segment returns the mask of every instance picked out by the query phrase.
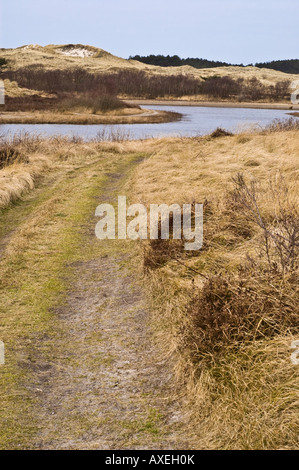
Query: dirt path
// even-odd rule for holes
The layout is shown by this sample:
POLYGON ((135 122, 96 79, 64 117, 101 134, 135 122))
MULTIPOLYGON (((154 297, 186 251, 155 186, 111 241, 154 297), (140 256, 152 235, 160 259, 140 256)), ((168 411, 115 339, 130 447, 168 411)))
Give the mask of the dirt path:
POLYGON ((43 423, 34 446, 43 449, 170 449, 185 448, 189 446, 183 439, 183 430, 179 431, 183 418, 180 411, 179 403, 170 399, 175 392, 171 384, 172 376, 168 364, 160 359, 152 344, 148 326, 148 313, 145 306, 142 292, 125 268, 120 267, 124 257, 108 256, 104 258, 80 264, 76 267, 78 280, 69 296, 67 305, 58 312, 63 333, 60 342, 56 343, 56 348, 60 351, 59 360, 54 362, 48 370, 46 363, 41 365, 40 382, 37 386, 42 396, 42 406, 39 412, 39 419, 43 423), (70 358, 77 358, 70 363, 66 360, 70 358), (79 420, 81 427, 76 429, 79 420))
POLYGON ((132 105, 136 105, 140 106, 144 105, 169 106, 193 106, 206 107, 229 108, 243 108, 266 109, 274 109, 291 110, 295 110, 299 109, 299 105, 293 104, 291 102, 287 103, 273 103, 251 102, 244 102, 222 101, 206 101, 198 100, 162 99, 126 99, 127 102, 132 105))
MULTIPOLYGON (((190 449, 191 443, 186 431, 188 418, 182 411, 182 403, 173 375, 171 362, 164 358, 152 338, 149 313, 144 292, 140 282, 139 262, 136 253, 136 242, 118 241, 100 241, 96 239, 94 231, 96 220, 91 213, 80 227, 84 232, 84 245, 81 257, 69 266, 71 274, 65 281, 68 286, 64 302, 54 309, 55 329, 52 333, 42 331, 30 338, 30 357, 24 361, 24 367, 30 371, 23 385, 34 395, 34 418, 37 430, 28 447, 35 449, 190 449), (95 255, 86 257, 84 251, 95 255)), ((110 174, 95 201, 95 207, 100 201, 111 202, 120 194, 128 174, 136 163, 130 166, 119 165, 119 172, 110 174)))
POLYGON ((137 115, 136 114, 134 115, 130 115, 133 116, 140 116, 138 117, 150 116, 159 114, 159 111, 153 110, 150 110, 146 111, 141 114, 137 115))

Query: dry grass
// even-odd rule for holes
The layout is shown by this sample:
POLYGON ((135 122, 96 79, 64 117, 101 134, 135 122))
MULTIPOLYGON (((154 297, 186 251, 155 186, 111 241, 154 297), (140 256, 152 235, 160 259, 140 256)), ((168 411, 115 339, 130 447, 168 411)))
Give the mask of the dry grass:
POLYGON ((15 82, 10 81, 9 79, 5 79, 4 81, 5 93, 6 97, 10 97, 14 98, 19 97, 26 97, 34 95, 37 95, 41 97, 49 97, 53 96, 47 93, 22 87, 21 87, 15 82))
POLYGON ((205 78, 215 76, 230 76, 234 78, 245 78, 247 79, 256 78, 266 85, 275 85, 278 81, 285 80, 296 80, 298 75, 286 74, 282 72, 266 69, 262 69, 254 67, 233 67, 235 66, 204 69, 196 69, 190 66, 174 67, 161 67, 144 64, 133 60, 126 60, 115 56, 103 50, 89 46, 78 46, 91 52, 93 54, 88 57, 74 57, 62 54, 65 50, 66 46, 60 45, 50 45, 45 47, 37 46, 28 46, 15 49, 1 49, 1 56, 7 60, 9 67, 14 69, 26 66, 43 66, 49 69, 58 69, 71 68, 82 66, 87 70, 97 72, 113 72, 119 69, 132 69, 143 70, 151 74, 170 75, 188 74, 197 78, 205 78))
POLYGON ((186 380, 193 416, 198 421, 198 447, 220 449, 263 449, 296 448, 298 444, 298 397, 297 393, 298 367, 290 362, 290 344, 299 335, 298 305, 298 127, 290 122, 284 126, 278 123, 263 131, 213 138, 209 136, 198 139, 173 139, 166 144, 160 141, 153 146, 151 158, 138 167, 130 186, 134 202, 151 203, 189 203, 194 201, 204 203, 204 246, 200 252, 185 254, 179 242, 150 242, 144 248, 147 271, 146 282, 153 311, 157 337, 165 347, 165 353, 176 356, 178 378, 186 380), (255 200, 258 210, 253 209, 252 200, 244 198, 243 190, 232 179, 241 173, 249 189, 251 181, 255 182, 255 200))
MULTIPOLYGON (((153 203, 165 203, 204 202, 204 248, 199 252, 185 254, 180 244, 154 244, 146 246, 147 258, 154 263, 148 267, 145 281, 152 308, 157 339, 164 347, 165 354, 176 357, 176 376, 186 384, 190 409, 190 426, 195 434, 198 448, 217 449, 295 449, 298 444, 298 367, 290 362, 292 340, 297 339, 298 315, 298 276, 296 263, 289 269, 283 270, 274 244, 270 245, 270 264, 265 249, 265 231, 242 206, 242 199, 236 197, 236 185, 232 178, 241 173, 246 183, 256 181, 258 207, 268 232, 282 234, 291 219, 289 207, 298 208, 298 129, 291 125, 260 132, 249 132, 236 135, 185 139, 180 138, 126 142, 85 142, 59 138, 45 140, 28 138, 14 143, 19 154, 28 156, 28 162, 16 161, 0 170, 1 185, 0 203, 3 207, 31 189, 43 175, 65 175, 85 166, 96 162, 106 154, 120 159, 131 153, 141 152, 150 157, 139 165, 127 187, 132 202, 153 203), (287 187, 287 198, 282 182, 282 175, 287 187), (287 207, 287 218, 283 216, 287 207)), ((38 220, 33 220, 32 232, 25 236, 18 232, 11 244, 11 250, 22 251, 22 246, 38 228, 38 220)), ((40 217, 45 217, 52 204, 58 214, 60 201, 51 200, 40 217)))
POLYGON ((162 111, 156 112, 152 110, 147 110, 145 111, 138 108, 126 108, 122 110, 94 114, 89 110, 83 110, 78 107, 78 112, 64 111, 66 112, 48 111, 18 112, 5 112, 0 115, 0 124, 79 124, 83 125, 88 124, 126 124, 149 123, 159 123, 176 121, 181 119, 181 113, 162 111))
POLYGON ((66 137, 56 136, 45 139, 38 135, 23 133, 18 134, 10 138, 0 138, 0 150, 5 149, 5 158, 0 169, 0 209, 4 208, 12 202, 16 202, 19 198, 32 190, 43 177, 62 171, 66 171, 75 165, 84 166, 95 160, 99 152, 105 152, 117 155, 145 151, 150 152, 152 143, 150 140, 144 143, 139 141, 126 141, 131 136, 119 129, 100 132, 93 141, 86 142, 78 137, 66 137))
POLYGON ((105 150, 112 148, 117 154, 121 151, 116 144, 100 143, 101 139, 96 140, 91 143, 84 143, 81 139, 75 138, 54 137, 47 139, 43 139, 37 135, 33 136, 26 134, 19 134, 10 139, 3 139, 0 142, 0 149, 5 149, 6 155, 11 158, 5 158, 5 163, 0 170, 0 209, 5 207, 9 204, 16 201, 23 195, 32 190, 43 177, 54 172, 65 171, 77 161, 81 163, 95 157, 100 148, 105 150))
MULTIPOLYGON (((19 149, 27 150, 30 162, 29 168, 20 162, 0 170, 0 175, 11 184, 5 188, 8 198, 19 191, 18 186, 28 176, 36 183, 34 176, 44 178, 37 189, 26 196, 23 192, 23 200, 1 212, 0 237, 0 287, 1 291, 0 314, 0 336, 6 347, 6 363, 0 367, 1 402, 0 419, 0 449, 29 449, 36 443, 40 417, 37 408, 43 397, 39 390, 45 386, 45 393, 49 390, 49 382, 43 380, 42 373, 51 370, 53 360, 61 369, 63 356, 68 354, 70 345, 74 349, 74 344, 67 333, 62 342, 64 349, 58 353, 57 346, 62 331, 60 315, 53 314, 54 307, 65 298, 67 277, 72 275, 72 264, 91 254, 82 239, 107 173, 115 172, 126 159, 122 154, 122 144, 73 142, 67 139, 35 140, 22 137, 19 149), (36 347, 40 349, 38 355, 34 358, 36 347), (43 382, 38 386, 40 378, 43 382)), ((52 416, 54 426, 64 429, 65 440, 71 435, 87 436, 90 420, 99 425, 98 414, 94 417, 94 409, 79 414, 74 404, 74 412, 70 418, 69 409, 65 409, 69 419, 65 428, 57 423, 56 416, 52 416)), ((84 336, 84 349, 89 341, 91 353, 93 340, 84 336)), ((85 366, 89 367, 85 352, 81 355, 85 366)), ((91 244, 100 250, 99 245, 94 242, 95 238, 90 236, 91 244)), ((97 344, 102 340, 97 335, 97 344)), ((66 359, 69 366, 70 354, 66 359)), ((53 440, 58 435, 53 433, 53 440)), ((50 428, 45 426, 47 433, 50 428)), ((92 353, 91 360, 95 359, 92 353)))

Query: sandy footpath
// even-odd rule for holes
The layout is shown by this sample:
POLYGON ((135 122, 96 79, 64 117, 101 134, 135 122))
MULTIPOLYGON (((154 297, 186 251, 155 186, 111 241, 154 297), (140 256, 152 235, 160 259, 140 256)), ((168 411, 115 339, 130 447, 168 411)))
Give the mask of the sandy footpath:
POLYGON ((125 100, 130 104, 141 105, 176 106, 196 106, 207 107, 230 108, 243 108, 266 109, 271 109, 294 110, 299 110, 299 104, 295 105, 291 103, 259 103, 237 102, 226 102, 204 101, 196 100, 198 101, 176 100, 150 100, 138 99, 134 100, 130 99, 125 100))

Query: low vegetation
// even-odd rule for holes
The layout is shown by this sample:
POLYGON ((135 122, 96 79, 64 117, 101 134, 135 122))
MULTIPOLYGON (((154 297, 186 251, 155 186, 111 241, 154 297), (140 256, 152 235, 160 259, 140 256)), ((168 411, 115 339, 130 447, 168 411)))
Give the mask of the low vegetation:
POLYGON ((180 240, 159 240, 146 242, 143 247, 146 282, 153 311, 157 337, 165 346, 165 353, 175 355, 177 378, 188 384, 189 396, 193 398, 192 413, 200 430, 200 448, 243 449, 268 449, 297 448, 298 414, 295 383, 298 379, 298 367, 291 363, 291 342, 299 336, 298 258, 299 246, 298 180, 297 173, 298 145, 298 127, 296 121, 290 121, 286 124, 276 123, 261 132, 227 136, 218 131, 218 138, 207 137, 185 140, 183 151, 180 141, 174 141, 166 148, 161 146, 154 155, 136 170, 132 192, 134 198, 145 203, 182 203, 202 202, 204 206, 204 247, 198 252, 185 253, 180 240))
MULTIPOLYGON (((215 61, 199 58, 189 58, 183 59, 176 55, 171 56, 157 55, 151 55, 145 56, 135 55, 128 58, 134 60, 147 64, 165 67, 183 66, 188 65, 198 69, 222 67, 232 66, 232 64, 219 61, 215 61)), ((299 74, 299 59, 291 59, 289 60, 284 60, 272 61, 261 63, 256 63, 254 67, 262 68, 266 68, 292 74, 299 74)), ((244 67, 244 64, 238 64, 234 67, 244 67)))
MULTIPOLYGON (((48 110, 58 111, 78 109, 78 108, 91 110, 95 112, 105 113, 105 112, 128 108, 134 108, 130 104, 122 101, 113 95, 107 94, 99 94, 90 92, 69 94, 70 93, 64 93, 52 95, 40 95, 36 92, 30 95, 8 96, 7 95, 5 105, 1 109, 5 111, 25 111, 48 110)), ((138 110, 138 105, 134 107, 138 110)))
MULTIPOLYGON (((120 162, 141 156, 143 161, 136 167, 127 184, 127 193, 132 203, 204 203, 204 246, 199 252, 185 252, 181 241, 161 240, 140 242, 140 263, 152 316, 153 331, 166 356, 172 356, 178 381, 183 385, 188 401, 186 412, 190 412, 190 429, 195 437, 194 448, 213 449, 296 449, 298 442, 298 367, 291 362, 291 344, 299 335, 298 308, 298 259, 299 237, 298 192, 298 120, 292 119, 285 123, 277 122, 265 129, 233 135, 220 128, 209 136, 189 138, 174 138, 125 142, 126 136, 100 135, 92 142, 86 143, 80 139, 60 138, 45 139, 23 135, 1 142, 0 197, 1 215, 6 222, 1 228, 2 240, 9 239, 2 265, 1 285, 6 289, 2 307, 1 334, 20 356, 32 347, 32 327, 48 341, 54 331, 51 309, 63 291, 63 280, 57 275, 66 269, 75 243, 73 221, 66 211, 76 208, 83 192, 89 195, 88 208, 94 207, 98 182, 120 162), (36 211, 26 226, 23 213, 33 212, 38 199, 43 211, 36 211), (65 202, 66 190, 70 185, 73 189, 71 202, 65 202), (42 262, 43 270, 36 274, 43 250, 48 253, 42 262), (66 230, 67 243, 56 235, 66 230), (23 226, 16 231, 14 224, 21 220, 23 226), (32 193, 33 197, 25 196, 36 188, 42 188, 32 193)), ((28 446, 36 430, 28 412, 32 400, 30 388, 20 386, 33 368, 29 354, 26 358, 26 373, 21 362, 11 365, 3 382, 5 390, 2 407, 8 416, 18 416, 18 422, 6 418, 1 429, 2 447, 28 446), (11 400, 13 392, 17 397, 16 401, 11 400)))
POLYGON ((3 66, 7 65, 7 60, 4 58, 0 58, 0 68, 5 67, 3 66))
POLYGON ((216 100, 228 99, 236 101, 280 101, 289 100, 290 92, 290 81, 286 80, 277 81, 275 85, 267 85, 254 77, 247 79, 241 77, 237 79, 230 76, 215 76, 196 78, 190 74, 165 75, 151 74, 137 70, 120 70, 116 72, 95 74, 83 69, 77 68, 62 70, 48 70, 41 67, 35 67, 31 66, 14 70, 10 70, 3 73, 3 77, 16 82, 21 86, 29 89, 33 88, 43 92, 60 94, 65 93, 97 94, 99 96, 124 95, 130 97, 147 98, 176 97, 201 95, 216 100))

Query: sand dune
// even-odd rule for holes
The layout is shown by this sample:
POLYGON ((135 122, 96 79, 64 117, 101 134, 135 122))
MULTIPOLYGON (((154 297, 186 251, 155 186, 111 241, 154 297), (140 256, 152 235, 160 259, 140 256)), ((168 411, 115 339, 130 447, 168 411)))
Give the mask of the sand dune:
POLYGON ((287 74, 282 72, 269 69, 263 69, 251 66, 245 67, 232 66, 201 69, 196 69, 190 66, 174 67, 162 67, 145 64, 134 60, 129 60, 118 57, 102 49, 87 45, 76 44, 62 45, 48 45, 44 47, 35 44, 20 47, 16 49, 1 49, 0 53, 1 57, 7 59, 10 68, 15 69, 24 66, 42 66, 48 69, 60 69, 76 67, 83 67, 89 71, 100 72, 114 72, 120 69, 129 69, 142 70, 151 74, 173 75, 182 74, 187 74, 199 78, 204 78, 216 75, 221 76, 227 75, 236 78, 244 78, 249 79, 255 77, 265 84, 271 84, 275 85, 279 80, 295 80, 299 77, 294 74, 287 74))

